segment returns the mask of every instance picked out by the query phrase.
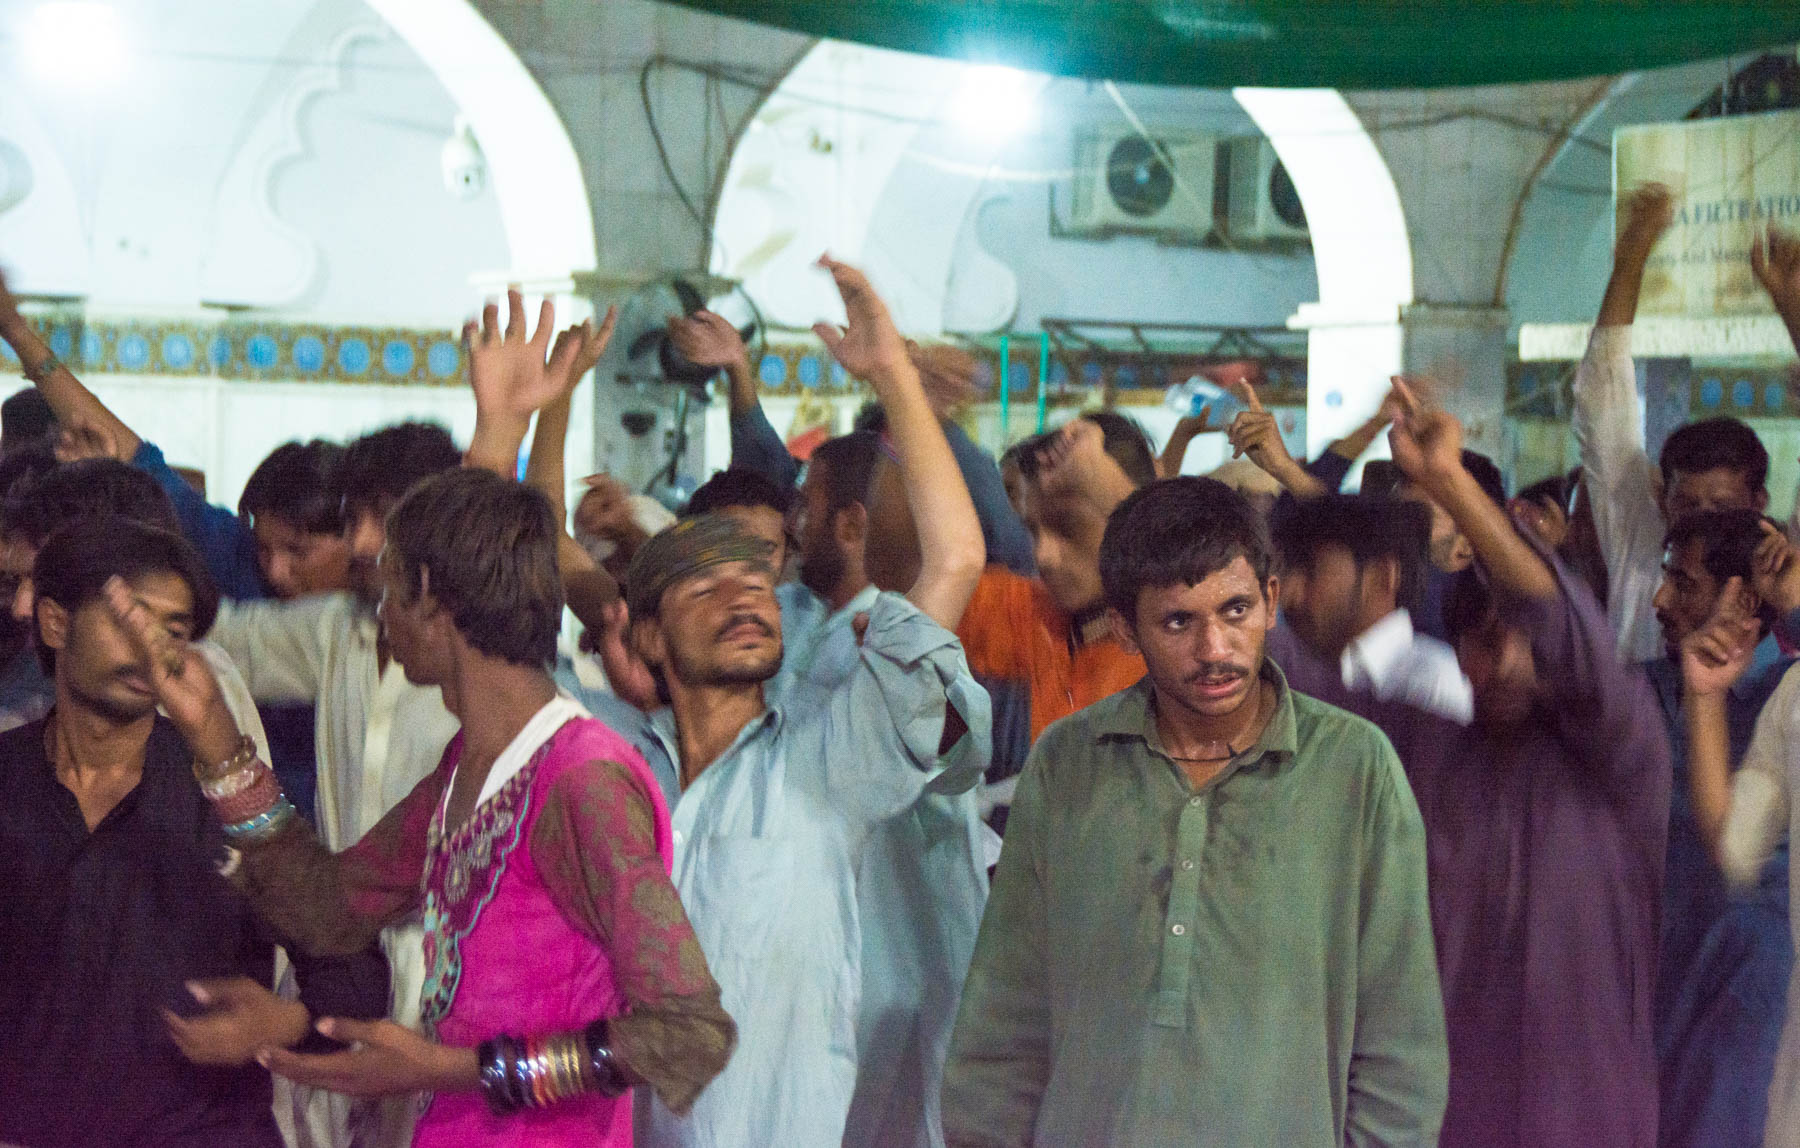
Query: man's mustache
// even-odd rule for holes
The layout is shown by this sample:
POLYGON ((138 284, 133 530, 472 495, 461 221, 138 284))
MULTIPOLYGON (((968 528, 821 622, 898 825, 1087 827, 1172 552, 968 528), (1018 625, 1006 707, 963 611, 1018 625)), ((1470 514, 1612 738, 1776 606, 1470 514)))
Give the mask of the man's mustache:
POLYGON ((1240 677, 1248 676, 1250 672, 1248 668, 1237 664, 1225 662, 1204 663, 1193 673, 1187 676, 1184 681, 1190 684, 1196 683, 1205 678, 1213 678, 1230 675, 1240 677))
POLYGON ((775 636, 774 630, 761 618, 756 615, 748 613, 740 613, 731 616, 715 632, 715 640, 721 639, 732 630, 743 625, 750 625, 755 627, 763 636, 771 638, 775 636))

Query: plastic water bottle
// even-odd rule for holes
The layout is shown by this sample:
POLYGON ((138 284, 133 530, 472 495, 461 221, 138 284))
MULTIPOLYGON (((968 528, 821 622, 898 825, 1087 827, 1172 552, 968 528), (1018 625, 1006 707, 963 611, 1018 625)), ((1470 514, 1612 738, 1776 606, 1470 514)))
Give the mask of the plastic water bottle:
POLYGON ((1234 416, 1245 408, 1234 394, 1197 375, 1169 388, 1165 395, 1165 407, 1184 417, 1197 416, 1204 408, 1209 411, 1209 422, 1214 426, 1226 425, 1234 416))

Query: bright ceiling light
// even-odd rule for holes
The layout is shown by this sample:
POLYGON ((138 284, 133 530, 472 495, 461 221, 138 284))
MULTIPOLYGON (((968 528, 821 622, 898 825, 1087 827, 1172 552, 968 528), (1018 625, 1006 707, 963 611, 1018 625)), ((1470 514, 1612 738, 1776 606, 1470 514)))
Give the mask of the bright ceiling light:
POLYGON ((44 82, 74 88, 94 89, 107 86, 119 76, 127 62, 125 33, 117 11, 109 4, 78 0, 54 0, 39 7, 28 16, 22 39, 28 68, 44 82))
POLYGON ((999 65, 971 65, 966 68, 952 105, 952 117, 959 128, 970 135, 993 140, 1017 136, 1028 130, 1036 122, 1039 81, 1029 74, 1013 68, 999 65))

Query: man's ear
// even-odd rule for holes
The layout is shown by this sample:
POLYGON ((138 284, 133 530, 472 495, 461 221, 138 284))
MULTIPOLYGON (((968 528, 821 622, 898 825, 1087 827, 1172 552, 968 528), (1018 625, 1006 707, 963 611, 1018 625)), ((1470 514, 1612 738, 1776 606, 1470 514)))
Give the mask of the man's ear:
POLYGON ((862 502, 853 502, 834 513, 832 525, 834 537, 843 547, 860 548, 865 542, 868 532, 868 509, 862 502))
POLYGON ((46 648, 58 652, 66 648, 71 620, 70 612, 57 602, 40 595, 35 598, 34 607, 39 639, 46 648))
POLYGON ((1266 630, 1274 630, 1278 620, 1278 610, 1280 599, 1280 578, 1272 572, 1267 579, 1264 587, 1265 601, 1267 611, 1266 630))
POLYGON ((1758 513, 1762 513, 1766 511, 1769 501, 1769 494, 1766 487, 1756 491, 1753 497, 1754 506, 1758 513))
POLYGON ((1107 613, 1116 640, 1130 654, 1141 656, 1143 652, 1131 622, 1116 608, 1109 607, 1107 613))
POLYGON ((630 650, 649 667, 660 669, 667 663, 667 642, 658 618, 653 617, 641 618, 634 616, 630 622, 627 636, 630 650))
POLYGON ((1384 601, 1392 598, 1398 606, 1398 595, 1401 565, 1397 557, 1387 556, 1370 561, 1363 567, 1364 588, 1366 592, 1384 601))

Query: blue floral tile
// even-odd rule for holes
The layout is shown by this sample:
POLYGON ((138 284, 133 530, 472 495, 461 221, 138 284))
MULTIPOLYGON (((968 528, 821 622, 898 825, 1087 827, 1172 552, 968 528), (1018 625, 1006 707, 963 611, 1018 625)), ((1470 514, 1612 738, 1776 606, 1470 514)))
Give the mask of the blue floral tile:
POLYGON ((164 366, 175 371, 185 371, 193 365, 196 357, 194 340, 187 333, 175 332, 165 336, 161 345, 161 355, 164 366))
POLYGON ((271 370, 279 364, 280 356, 279 346, 275 338, 265 333, 258 333, 250 337, 245 344, 245 359, 251 368, 259 370, 271 370))
POLYGON ((141 334, 133 332, 122 337, 117 345, 116 358, 119 366, 124 369, 134 371, 145 369, 150 364, 151 353, 149 341, 141 334))
POLYGON ((348 376, 360 376, 366 374, 372 363, 372 356, 368 342, 360 337, 346 337, 338 344, 337 357, 337 365, 341 374, 348 376))
POLYGON ((325 362, 325 352, 322 340, 314 335, 302 335, 294 340, 291 349, 291 359, 296 369, 306 373, 315 373, 323 369, 325 362))
POLYGON ((436 379, 448 379, 457 374, 461 364, 461 357, 458 345, 448 340, 438 340, 428 348, 426 363, 428 372, 436 379))
POLYGON ((411 343, 398 339, 390 339, 383 347, 382 360, 384 372, 391 377, 402 377, 410 374, 414 366, 416 354, 411 343))

